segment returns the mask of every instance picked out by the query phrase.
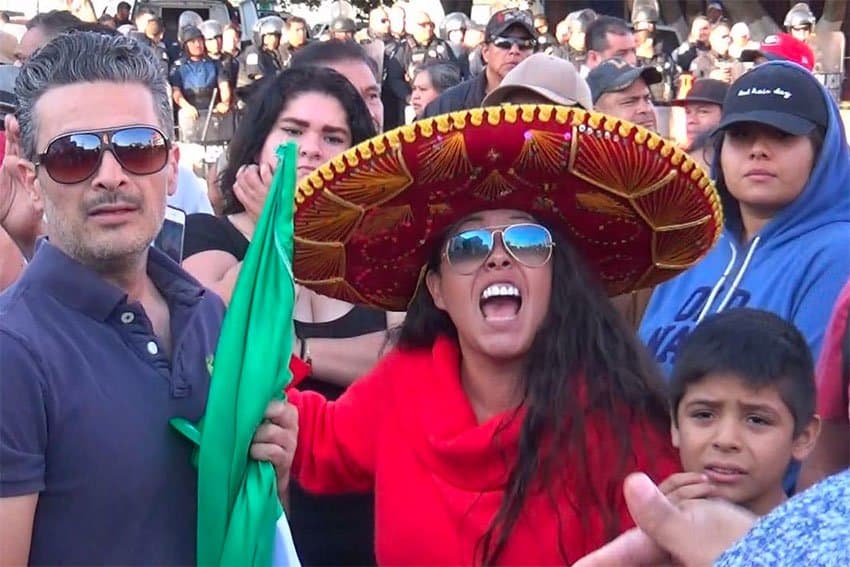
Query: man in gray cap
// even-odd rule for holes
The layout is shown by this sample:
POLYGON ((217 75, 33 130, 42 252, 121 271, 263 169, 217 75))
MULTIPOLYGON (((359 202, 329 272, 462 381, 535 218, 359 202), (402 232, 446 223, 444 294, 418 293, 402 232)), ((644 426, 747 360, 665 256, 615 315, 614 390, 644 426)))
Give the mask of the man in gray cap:
POLYGON ((506 75, 499 87, 490 92, 484 99, 482 106, 494 106, 502 104, 549 104, 580 107, 586 110, 592 110, 591 92, 587 84, 570 61, 554 56, 542 53, 537 53, 522 62, 506 75))
POLYGON ((657 119, 649 86, 662 82, 662 75, 655 67, 635 67, 619 57, 604 62, 589 73, 587 79, 592 94, 594 107, 599 111, 628 121, 653 131, 657 131, 657 119))

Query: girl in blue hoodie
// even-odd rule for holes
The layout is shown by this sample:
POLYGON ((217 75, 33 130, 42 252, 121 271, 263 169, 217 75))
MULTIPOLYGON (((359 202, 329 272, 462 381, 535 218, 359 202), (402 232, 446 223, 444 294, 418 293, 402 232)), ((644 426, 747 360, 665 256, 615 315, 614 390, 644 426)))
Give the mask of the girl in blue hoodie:
POLYGON ((738 307, 749 307, 771 311, 794 323, 805 336, 814 357, 818 355, 833 305, 850 273, 850 155, 837 106, 828 93, 808 71, 792 63, 778 61, 762 64, 733 82, 725 99, 713 167, 726 218, 724 232, 714 249, 701 262, 655 289, 638 332, 668 376, 681 341, 707 315, 738 307))

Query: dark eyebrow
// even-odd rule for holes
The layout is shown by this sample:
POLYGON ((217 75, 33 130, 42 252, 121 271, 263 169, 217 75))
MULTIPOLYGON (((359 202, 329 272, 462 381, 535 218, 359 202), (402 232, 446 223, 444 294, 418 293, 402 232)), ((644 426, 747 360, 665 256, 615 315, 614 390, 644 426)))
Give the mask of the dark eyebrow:
MULTIPOLYGON (((279 121, 282 123, 289 123, 303 129, 309 128, 310 123, 293 117, 284 117, 279 121)), ((322 131, 326 133, 335 133, 342 134, 346 136, 350 136, 349 132, 345 129, 327 125, 322 127, 322 131)))
POLYGON ((772 406, 768 404, 749 403, 745 403, 741 402, 740 404, 741 408, 748 412, 760 411, 770 413, 775 413, 776 409, 772 406))
POLYGON ((722 402, 715 400, 708 399, 702 398, 691 400, 686 404, 687 409, 693 406, 707 406, 713 408, 721 406, 722 402))

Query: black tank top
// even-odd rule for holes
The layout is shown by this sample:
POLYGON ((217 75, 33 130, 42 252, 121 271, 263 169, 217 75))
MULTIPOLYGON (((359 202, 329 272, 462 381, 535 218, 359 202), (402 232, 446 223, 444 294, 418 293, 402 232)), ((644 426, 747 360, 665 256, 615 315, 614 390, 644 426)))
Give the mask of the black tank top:
MULTIPOLYGON (((289 519, 296 548, 303 565, 315 566, 348 565, 375 565, 374 546, 374 493, 330 496, 319 496, 306 493, 294 480, 290 485, 290 508, 289 519)), ((297 336, 304 338, 348 338, 387 329, 386 312, 361 306, 356 306, 337 320, 321 323, 294 322, 297 336)), ((344 388, 314 379, 308 379, 299 386, 299 390, 312 390, 320 393, 330 400, 336 399, 344 392, 344 388)))

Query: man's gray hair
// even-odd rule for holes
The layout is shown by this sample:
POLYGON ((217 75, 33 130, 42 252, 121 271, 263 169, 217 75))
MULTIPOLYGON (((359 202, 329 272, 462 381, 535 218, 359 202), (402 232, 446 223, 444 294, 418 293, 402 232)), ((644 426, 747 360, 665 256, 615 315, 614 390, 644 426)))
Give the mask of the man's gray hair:
POLYGON ((34 110, 39 99, 50 88, 84 82, 101 82, 134 83, 144 85, 152 94, 160 126, 169 138, 173 135, 173 117, 170 102, 170 92, 163 69, 150 48, 135 40, 120 35, 112 36, 94 32, 69 32, 58 36, 39 50, 25 62, 16 81, 15 92, 18 102, 17 117, 20 125, 22 153, 29 161, 36 157, 37 121, 34 110))

